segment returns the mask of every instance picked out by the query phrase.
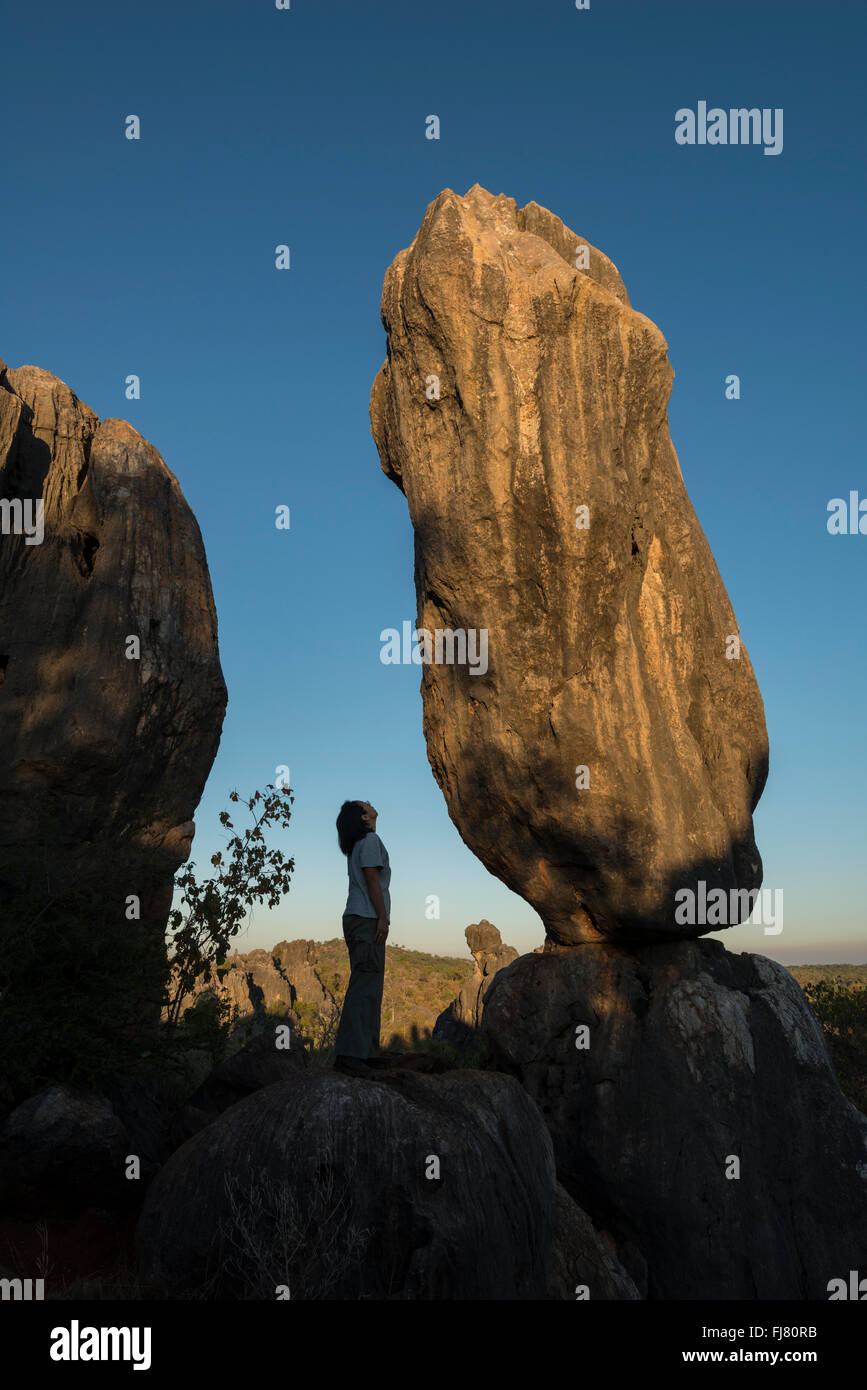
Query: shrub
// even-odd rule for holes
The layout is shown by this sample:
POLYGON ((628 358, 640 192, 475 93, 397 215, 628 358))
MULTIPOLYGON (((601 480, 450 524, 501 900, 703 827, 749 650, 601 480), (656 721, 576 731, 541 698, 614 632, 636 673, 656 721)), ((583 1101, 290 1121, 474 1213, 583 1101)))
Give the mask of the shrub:
POLYGON ((849 982, 838 978, 809 983, 804 986, 804 992, 822 1026, 827 1046, 842 1089, 849 1099, 863 1111, 867 1111, 867 986, 862 982, 849 982))
MULTIPOLYGON (((171 910, 166 937, 171 954, 172 975, 165 1008, 166 1021, 173 1026, 179 1022, 184 1001, 200 977, 206 982, 223 967, 231 941, 248 921, 255 901, 275 908, 288 891, 295 860, 286 858, 279 849, 268 848, 264 832, 274 826, 288 827, 294 798, 288 787, 279 791, 269 784, 264 793, 258 790, 246 802, 254 823, 240 835, 236 833, 228 840, 226 860, 220 850, 210 860, 217 873, 199 882, 192 861, 176 876, 176 888, 180 895, 180 906, 171 910)), ((223 811, 219 818, 224 828, 235 831, 229 812, 223 811)), ((238 792, 232 792, 229 799, 236 804, 240 799, 238 792)))
POLYGON ((48 903, 35 914, 21 911, 4 919, 0 931, 0 1054, 3 1058, 2 1092, 6 1104, 16 1104, 51 1084, 94 1086, 111 1077, 152 1071, 159 1044, 158 1020, 166 979, 165 948, 159 934, 139 922, 125 920, 121 907, 105 902, 104 892, 92 885, 84 885, 48 903))
POLYGON ((293 1301, 325 1299, 359 1267, 370 1231, 358 1227, 352 1218, 352 1187, 346 1183, 338 1187, 331 1169, 326 1169, 308 1200, 298 1198, 290 1182, 274 1183, 265 1171, 242 1182, 227 1173, 224 1178, 229 1214, 220 1222, 220 1278, 232 1280, 238 1299, 275 1301, 277 1287, 286 1286, 293 1301))

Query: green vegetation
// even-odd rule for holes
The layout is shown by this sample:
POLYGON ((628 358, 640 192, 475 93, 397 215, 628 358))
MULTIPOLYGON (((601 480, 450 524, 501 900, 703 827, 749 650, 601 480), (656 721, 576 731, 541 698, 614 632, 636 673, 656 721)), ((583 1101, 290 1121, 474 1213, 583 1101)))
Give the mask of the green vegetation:
MULTIPOLYGON (((254 903, 276 906, 288 889, 294 861, 266 845, 265 830, 288 827, 292 794, 269 787, 246 801, 253 823, 241 834, 232 833, 225 852, 213 855, 214 876, 198 881, 193 862, 183 867, 176 879, 181 905, 171 911, 165 940, 149 925, 128 917, 125 895, 114 885, 109 889, 86 863, 64 891, 55 891, 35 849, 32 857, 33 900, 4 914, 0 926, 0 1106, 13 1106, 52 1083, 98 1087, 121 1076, 143 1075, 184 1076, 190 1052, 207 1053, 215 1064, 224 1055, 231 1037, 236 1048, 240 1023, 232 1009, 214 995, 203 996, 181 1018, 181 1007, 197 978, 220 977, 229 943, 249 919, 254 903)), ((221 813, 220 823, 234 833, 229 812, 221 813)))
POLYGON ((802 988, 807 985, 829 980, 853 984, 860 982, 867 983, 867 964, 858 965, 846 963, 836 964, 804 965, 787 967, 802 988))
POLYGON ((802 986, 806 997, 822 1025, 825 1040, 842 1089, 848 1098, 862 1111, 867 1112, 867 966, 835 965, 791 967, 791 972, 802 986))
MULTIPOLYGON (((172 971, 166 1008, 166 1021, 171 1027, 178 1024, 185 999, 200 976, 209 982, 213 971, 223 968, 230 943, 249 920, 254 902, 275 907, 288 891, 295 860, 286 858, 279 849, 268 848, 264 832, 274 827, 288 828, 294 798, 288 788, 278 792, 270 783, 263 794, 258 789, 246 803, 254 823, 241 834, 233 834, 228 843, 225 861, 222 852, 215 853, 210 860, 217 874, 198 882, 193 861, 176 875, 176 889, 180 895, 180 907, 170 911, 167 935, 172 971)), ((229 812, 223 811, 218 818, 225 829, 235 830, 229 812)), ((240 802, 237 791, 230 794, 231 802, 240 802)))
MULTIPOLYGON (((473 961, 432 955, 397 945, 387 944, 385 982, 383 1001, 381 1042, 383 1046, 416 1046, 429 1036, 437 1017, 458 993, 473 973, 473 961)), ((341 1005, 349 979, 349 962, 347 949, 342 937, 317 944, 316 974, 337 1005, 341 1005)), ((295 1008, 311 1020, 319 1017, 318 1009, 299 1000, 295 1008)))
POLYGON ((87 1087, 120 1074, 130 1075, 152 1070, 159 1042, 156 1026, 165 986, 166 960, 161 938, 138 922, 124 920, 122 905, 107 907, 101 890, 81 883, 75 890, 48 902, 36 912, 23 911, 5 916, 0 929, 0 1054, 4 1062, 0 1079, 0 1103, 12 1106, 51 1084, 65 1083, 87 1087))
MULTIPOLYGON (((432 1039, 431 1032, 438 1016, 452 1000, 473 972, 472 961, 438 956, 396 945, 386 945, 386 971, 382 1016, 381 1047, 397 1051, 430 1051, 449 1061, 456 1057, 456 1049, 432 1039)), ((308 1048, 314 1065, 327 1067, 332 1064, 342 1005, 350 974, 348 953, 343 937, 316 944, 315 974, 328 996, 326 1004, 297 996, 292 1008, 298 1035, 308 1048)), ((228 1030, 227 1047, 232 1051, 233 1041, 232 1030, 228 1030)))

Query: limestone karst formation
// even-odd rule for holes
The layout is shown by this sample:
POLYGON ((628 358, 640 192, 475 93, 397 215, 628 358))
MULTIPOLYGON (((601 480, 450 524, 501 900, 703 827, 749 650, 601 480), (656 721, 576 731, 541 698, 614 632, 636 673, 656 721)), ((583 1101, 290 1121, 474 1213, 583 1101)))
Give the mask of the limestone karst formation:
POLYGON ((676 920, 678 890, 724 889, 733 921, 749 915, 746 893, 762 883, 751 818, 768 771, 763 704, 728 596, 684 485, 665 414, 673 375, 660 329, 632 307, 615 266, 547 210, 475 187, 462 197, 446 189, 431 203, 411 247, 398 253, 385 277, 382 302, 388 356, 373 385, 370 416, 383 470, 405 492, 415 533, 417 620, 436 657, 435 633, 465 633, 476 654, 487 632, 487 666, 463 656, 459 638, 442 637, 439 660, 425 660, 422 675, 425 738, 433 771, 462 837, 488 869, 535 907, 554 942, 697 935, 713 926, 676 920))
POLYGON ((825 1299, 829 1281, 867 1262, 867 1119, 840 1093, 819 1025, 797 983, 782 966, 760 955, 731 953, 715 940, 630 945, 595 943, 528 954, 496 974, 486 997, 480 1031, 495 1064, 519 1079, 543 1111, 553 1141, 559 1181, 595 1224, 613 1233, 620 1256, 644 1295, 653 1299, 825 1299))
POLYGON ((489 1063, 518 1079, 537 1102, 552 1138, 559 1182, 597 1228, 607 1231, 636 1286, 648 1298, 822 1299, 830 1280, 867 1263, 867 1121, 841 1094, 819 1028, 800 990, 781 967, 758 955, 732 955, 718 942, 685 939, 746 919, 763 874, 751 819, 767 775, 768 747, 761 696, 721 578, 684 486, 665 416, 673 376, 660 330, 632 307, 614 265, 548 211, 475 187, 463 198, 446 189, 431 203, 411 247, 399 253, 386 274, 382 302, 388 356, 373 385, 370 420, 384 471, 405 493, 414 530, 425 736, 430 761, 455 825, 484 865, 536 908, 547 930, 546 948, 503 965, 469 1003, 489 1063))
POLYGON ((461 1046, 469 1041, 480 1027, 485 997, 496 973, 517 958, 518 953, 515 948, 504 944, 497 928, 484 918, 480 923, 468 925, 465 930, 465 937, 474 961, 473 976, 465 984, 458 995, 437 1018, 433 1031, 433 1038, 461 1046))
POLYGON ((320 1014, 331 1016, 336 1007, 333 997, 325 988, 317 972, 317 944, 311 940, 280 941, 272 950, 256 949, 246 952, 232 951, 218 975, 196 978, 190 993, 181 1005, 181 1014, 208 995, 237 1010, 239 1016, 267 1013, 269 1009, 284 1007, 287 1012, 292 1011, 297 998, 315 1007, 320 1014))
POLYGON ((5 914, 20 908, 37 915, 42 904, 85 881, 104 899, 138 897, 142 923, 164 924, 175 870, 188 854, 194 829, 192 818, 218 746, 227 697, 218 655, 216 614, 201 533, 176 479, 156 450, 122 419, 100 420, 62 381, 34 366, 8 369, 0 362, 0 682, 0 896, 5 914), (43 500, 43 536, 22 524, 36 519, 38 499, 43 500))
POLYGON ((458 1070, 442 1076, 396 1074, 361 1082, 312 1067, 258 1091, 223 1112, 175 1152, 151 1184, 136 1232, 137 1269, 141 1287, 165 1293, 241 1299, 271 1297, 290 1278, 290 1298, 467 1299, 574 1298, 576 1283, 586 1283, 592 1298, 637 1299, 638 1293, 611 1246, 556 1181, 551 1142, 535 1103, 515 1080, 502 1074, 458 1070))

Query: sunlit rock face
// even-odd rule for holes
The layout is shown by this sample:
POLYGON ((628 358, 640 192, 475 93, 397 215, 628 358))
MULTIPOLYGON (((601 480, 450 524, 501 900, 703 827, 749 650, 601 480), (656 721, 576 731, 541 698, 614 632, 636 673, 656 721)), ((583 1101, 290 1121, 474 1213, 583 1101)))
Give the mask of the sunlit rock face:
POLYGON ((123 420, 100 420, 63 382, 35 366, 9 370, 0 362, 0 501, 6 500, 0 555, 0 894, 4 911, 38 914, 41 905, 82 884, 113 909, 135 896, 142 922, 165 923, 175 869, 187 858, 194 830, 192 817, 218 747, 227 698, 217 648, 217 620, 201 533, 179 486, 157 451, 123 420), (37 500, 42 499, 42 536, 14 529, 17 517, 37 519, 37 500))
POLYGON ((437 1040, 450 1042, 460 1047, 468 1043, 480 1026, 485 996, 496 973, 518 957, 516 948, 503 944, 499 930, 485 918, 478 923, 468 925, 465 930, 465 937, 474 961, 474 971, 457 996, 437 1018, 432 1035, 437 1040))
POLYGON ((429 207, 412 246, 398 254, 386 274, 382 302, 388 356, 373 385, 370 420, 384 471, 405 492, 415 533, 418 627, 431 636, 421 642, 424 727, 430 763, 460 834, 487 868, 533 905, 555 943, 697 935, 742 919, 750 910, 746 893, 762 883, 751 818, 767 774, 767 741, 761 697, 725 588, 685 489, 666 416, 673 373, 659 328, 632 307, 613 263, 533 202, 523 209, 476 186, 463 198, 445 189, 429 207), (726 893, 726 916, 702 922, 681 893, 719 890, 726 893))

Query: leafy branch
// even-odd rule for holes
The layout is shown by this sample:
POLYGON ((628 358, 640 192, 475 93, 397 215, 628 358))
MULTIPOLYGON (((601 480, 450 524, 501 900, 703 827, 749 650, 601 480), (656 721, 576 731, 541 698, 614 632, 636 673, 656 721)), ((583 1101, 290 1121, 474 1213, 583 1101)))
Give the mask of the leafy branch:
MULTIPOLYGON (((167 943, 172 956, 172 975, 167 990, 166 1019, 169 1024, 178 1023, 184 1001, 201 975, 208 982, 214 969, 223 965, 232 940, 251 917, 254 902, 274 908, 289 890, 295 859, 286 857, 280 849, 267 847, 266 830, 288 828, 294 797, 288 787, 278 789, 269 783, 264 792, 258 790, 245 802, 253 823, 239 834, 228 811, 220 812, 220 824, 231 833, 225 852, 219 851, 210 858, 216 873, 199 883, 192 861, 176 875, 175 885, 180 894, 180 905, 170 911, 167 928, 167 943)), ((235 790, 228 799, 235 804, 242 800, 235 790)))

